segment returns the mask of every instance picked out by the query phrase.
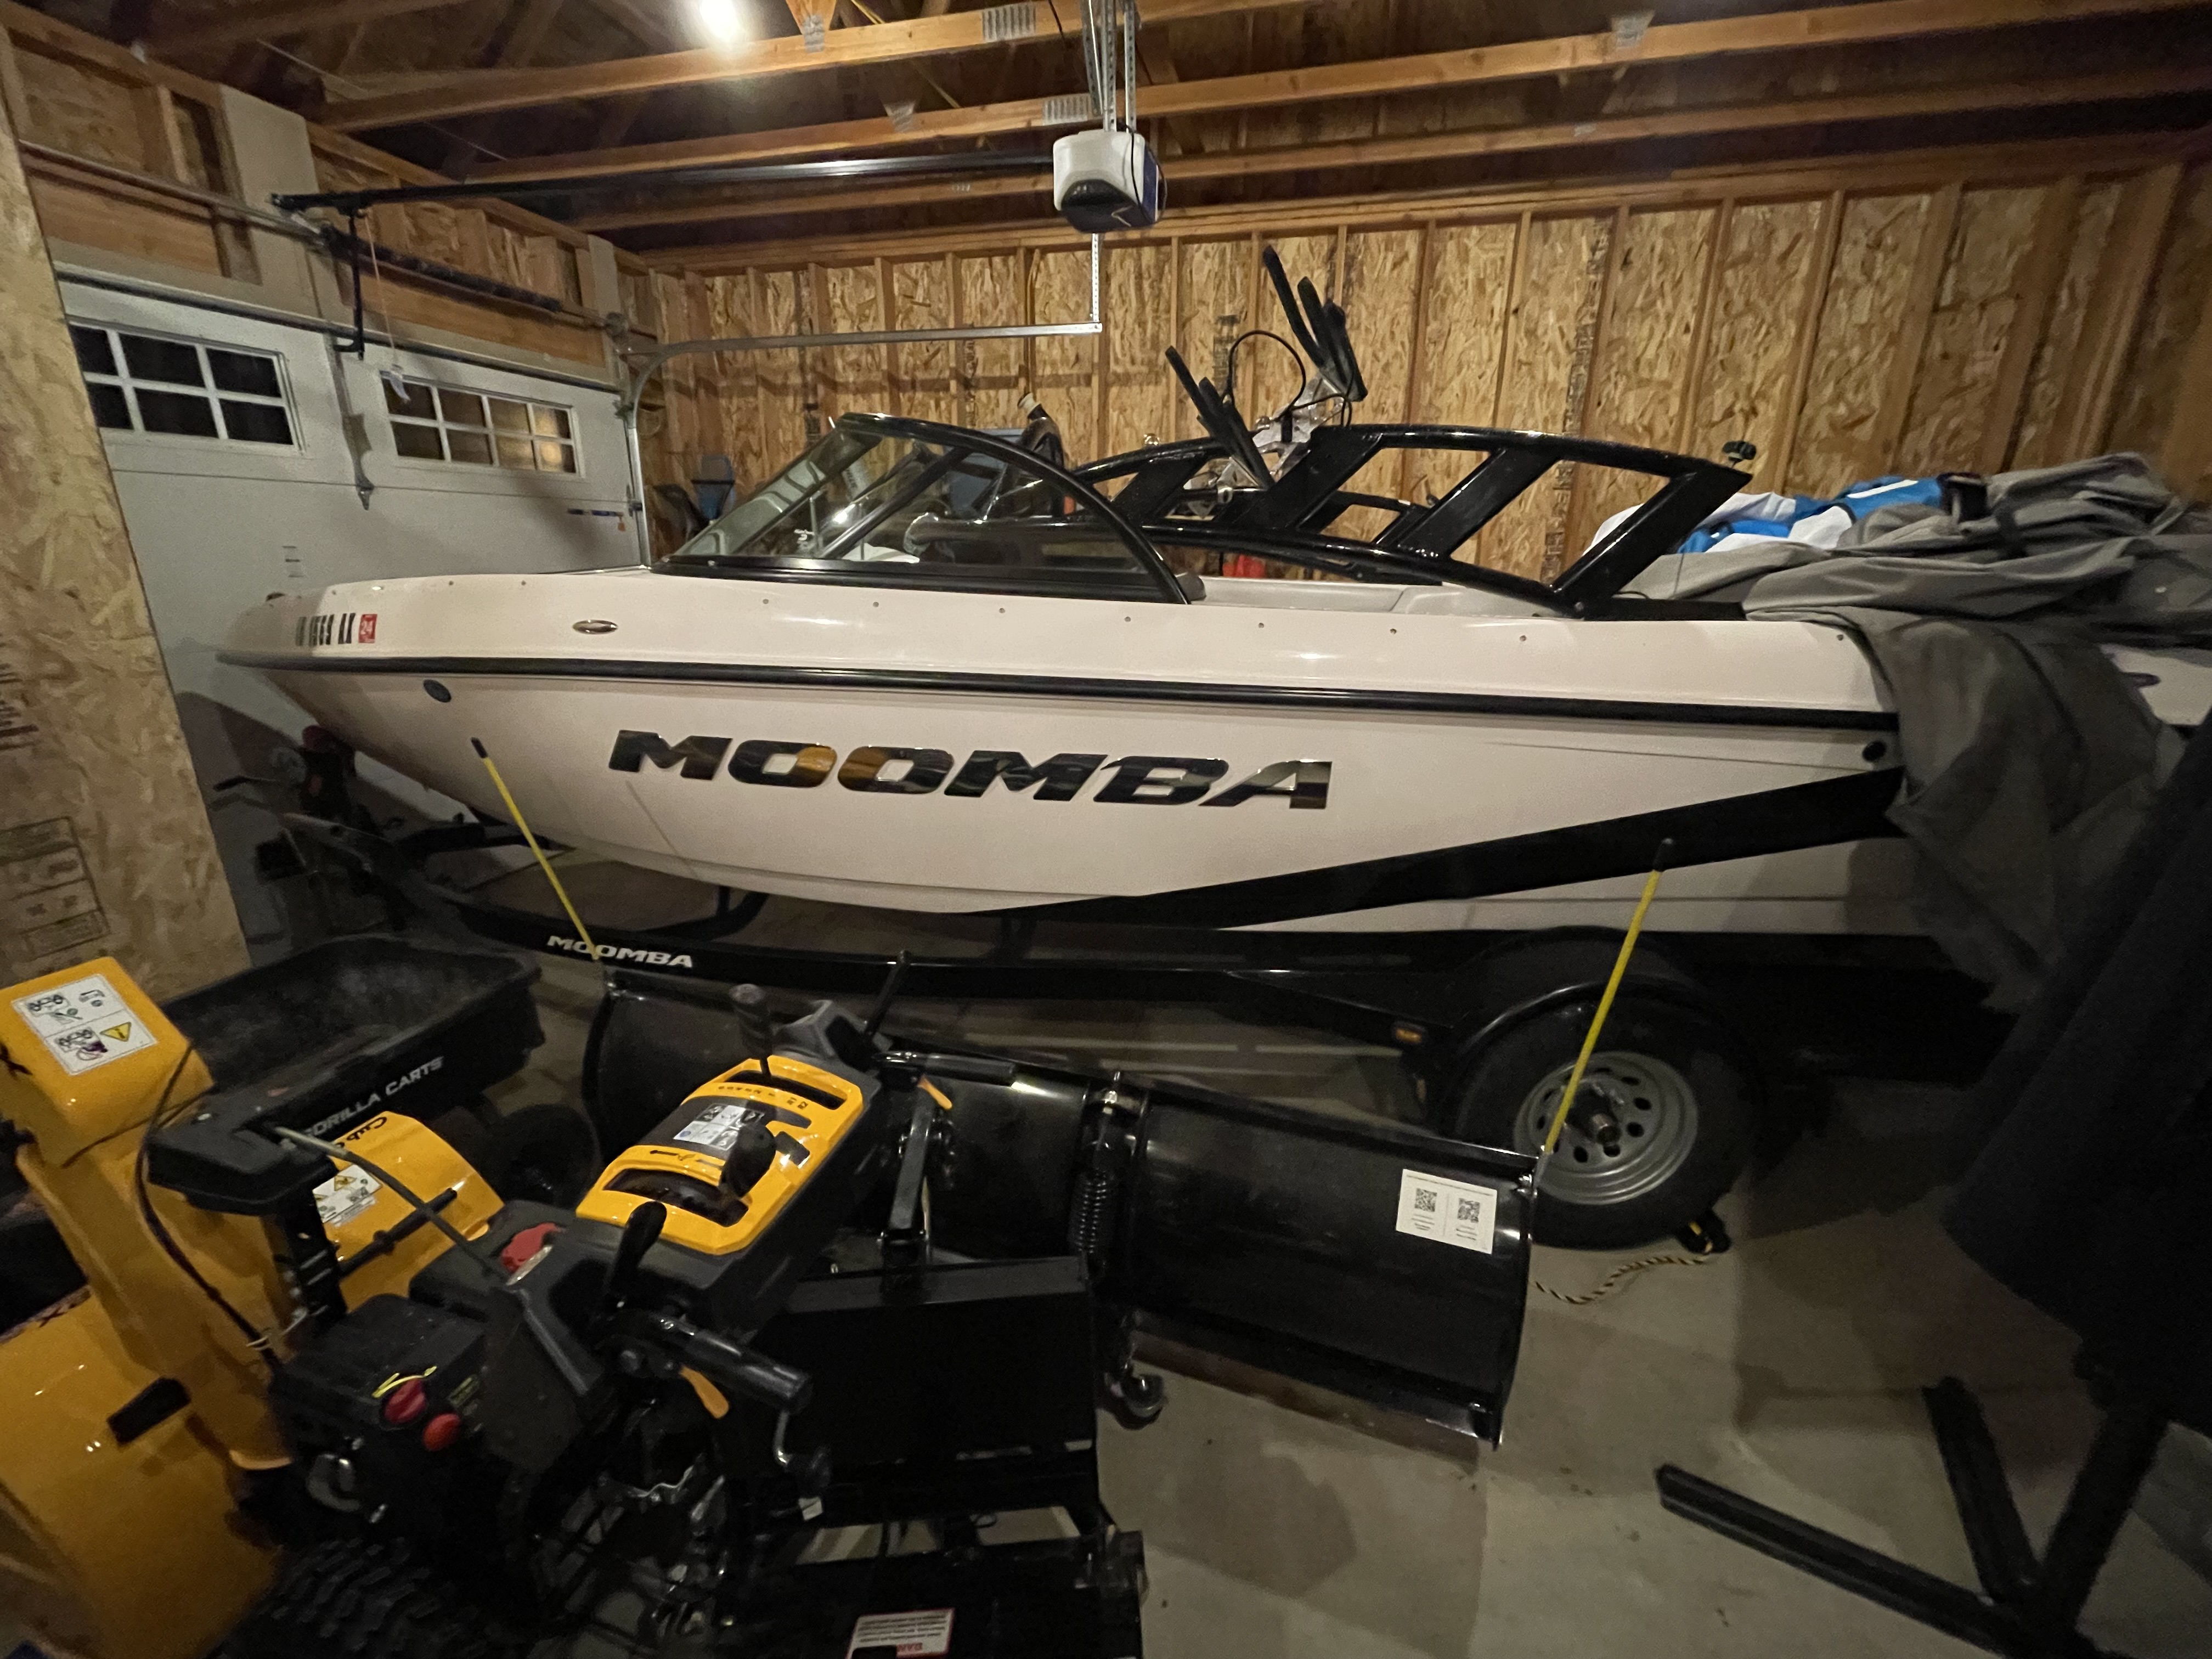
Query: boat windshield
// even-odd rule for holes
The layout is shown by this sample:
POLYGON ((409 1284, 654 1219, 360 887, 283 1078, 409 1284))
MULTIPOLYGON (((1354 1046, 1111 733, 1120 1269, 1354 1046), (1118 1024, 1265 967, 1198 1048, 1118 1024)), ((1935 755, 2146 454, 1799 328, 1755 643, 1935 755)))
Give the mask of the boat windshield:
POLYGON ((1082 581, 1091 577, 1151 581, 1146 567, 1117 527, 1050 474, 1004 455, 842 422, 775 477, 677 550, 672 563, 734 574, 747 569, 939 585, 972 586, 971 578, 1082 581))

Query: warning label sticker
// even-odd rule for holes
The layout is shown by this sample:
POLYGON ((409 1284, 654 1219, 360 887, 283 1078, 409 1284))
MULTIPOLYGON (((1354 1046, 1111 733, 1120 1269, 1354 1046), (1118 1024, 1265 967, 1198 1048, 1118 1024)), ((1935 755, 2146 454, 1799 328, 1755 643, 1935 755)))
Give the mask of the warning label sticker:
POLYGON ((320 1220, 326 1228, 342 1225, 372 1206, 382 1189, 380 1181, 351 1165, 341 1167, 335 1177, 313 1189, 320 1220))
POLYGON ((898 1659, 936 1659, 949 1653, 954 1608, 945 1608, 866 1615, 856 1621, 846 1659, 857 1659, 860 1655, 895 1654, 898 1659))
POLYGON ((1485 1254, 1493 1253, 1498 1194, 1494 1188, 1406 1169, 1402 1170, 1395 1230, 1485 1254))
POLYGON ((747 1122, 763 1120, 764 1115, 757 1108, 738 1103, 726 1103, 712 1106, 674 1133, 674 1139, 702 1146, 720 1156, 728 1154, 747 1122))
POLYGON ((70 1074, 80 1074, 155 1045, 154 1035, 137 1018, 104 975, 92 975, 13 1001, 11 1006, 70 1074))

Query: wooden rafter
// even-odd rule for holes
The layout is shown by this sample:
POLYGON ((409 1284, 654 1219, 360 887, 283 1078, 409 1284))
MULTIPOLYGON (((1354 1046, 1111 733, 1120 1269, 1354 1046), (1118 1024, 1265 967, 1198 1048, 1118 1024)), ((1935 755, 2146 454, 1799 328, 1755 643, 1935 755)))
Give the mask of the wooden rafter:
MULTIPOLYGON (((1635 211, 1791 197, 1822 197, 1840 187, 1853 196, 1937 190, 1963 175, 1973 188, 2039 185, 2072 172, 2094 179, 2133 175, 2200 154, 2189 135, 2136 133, 1985 144, 1957 144, 1900 152, 1683 168, 1626 179, 1615 172, 1600 172, 1572 179, 1409 190, 1379 198, 1372 191, 1236 202, 1184 209, 1152 231, 1124 235, 1120 245, 1234 239, 1260 226, 1271 236, 1326 235, 1350 218, 1366 228, 1415 227, 1431 217, 1455 222, 1511 223, 1526 210, 1553 216, 1611 210, 1625 199, 1635 211)), ((959 226, 927 224, 894 230, 841 233, 837 244, 857 258, 975 257, 1024 247, 1082 251, 1086 240, 1056 216, 1040 216, 959 226)), ((778 267, 819 257, 825 239, 820 231, 772 240, 670 246, 628 255, 649 269, 715 271, 778 267)))
MULTIPOLYGON (((1519 152, 1582 148, 1638 140, 2165 96, 2212 90, 2212 65, 2184 65, 2167 69, 1990 85, 1941 88, 1689 110, 1556 125, 1470 130, 1339 143, 1184 155, 1162 162, 1164 174, 1172 182, 1398 164, 1519 152)), ((579 228, 599 232, 647 225, 713 222, 923 205, 1039 193, 1048 188, 1049 175, 1041 173, 939 184, 776 197, 751 193, 741 200, 678 203, 586 216, 574 222, 579 228)))
MULTIPOLYGON (((1192 81, 1158 80, 1137 90, 1139 116, 1170 118, 1310 101, 1431 91, 1546 76, 1599 66, 1666 63, 1723 53, 1771 52, 1805 46, 1889 43, 1983 28, 2053 22, 2174 9, 2198 0, 1873 0, 1867 3, 1650 28, 1633 53, 1622 53, 1607 33, 1192 81)), ((758 161, 989 137, 1045 128, 1047 100, 1037 98, 919 112, 902 129, 878 118, 520 160, 488 167, 478 176, 521 179, 758 161)), ((1156 1, 1145 13, 1149 27, 1160 9, 1156 1)))
POLYGON ((174 56, 264 39, 277 39, 316 30, 365 22, 457 4, 460 0, 269 0, 264 3, 237 6, 218 15, 203 15, 157 32, 147 42, 148 50, 163 56, 174 56))
MULTIPOLYGON (((740 82, 764 76, 904 61, 975 51, 1024 38, 1006 33, 1002 7, 838 29, 815 52, 798 35, 560 69, 464 72, 453 76, 449 84, 338 104, 325 113, 325 124, 343 131, 358 131, 570 100, 589 100, 714 82, 740 82)), ((1310 0, 1149 0, 1147 21, 1162 22, 1314 2, 1310 0)), ((1054 35, 1054 9, 1041 0, 1032 0, 1033 34, 1048 39, 1054 35)))

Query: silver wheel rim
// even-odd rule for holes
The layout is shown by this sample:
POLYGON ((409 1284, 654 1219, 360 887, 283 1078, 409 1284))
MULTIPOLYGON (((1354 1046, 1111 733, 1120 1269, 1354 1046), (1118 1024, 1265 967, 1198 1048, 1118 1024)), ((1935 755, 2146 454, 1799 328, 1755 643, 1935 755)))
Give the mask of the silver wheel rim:
MULTIPOLYGON (((1557 1148, 1545 1171, 1541 1191, 1565 1201, 1590 1206, 1621 1204, 1643 1196, 1673 1177, 1687 1160, 1697 1137, 1698 1120, 1695 1090, 1677 1068, 1647 1054, 1616 1050, 1596 1053, 1585 1073, 1578 1098, 1584 1106, 1601 1105, 1622 1126, 1619 1146, 1611 1153, 1570 1123, 1563 1127, 1557 1148)), ((1525 1098, 1516 1117, 1513 1142, 1517 1149, 1533 1154, 1539 1150, 1573 1067, 1570 1061, 1544 1077, 1525 1098)))

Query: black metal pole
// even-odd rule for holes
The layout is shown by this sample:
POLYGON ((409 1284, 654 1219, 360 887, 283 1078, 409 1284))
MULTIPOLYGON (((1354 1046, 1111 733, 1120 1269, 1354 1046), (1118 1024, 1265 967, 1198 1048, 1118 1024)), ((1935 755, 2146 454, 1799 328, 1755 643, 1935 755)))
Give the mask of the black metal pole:
POLYGON ((591 174, 570 178, 504 180, 495 179, 353 191, 276 194, 270 200, 282 212, 326 206, 351 216, 374 204, 499 198, 515 199, 665 185, 804 183, 940 175, 951 176, 1046 172, 1054 165, 1049 153, 988 151, 676 168, 625 173, 591 174))
POLYGON ((364 245, 358 235, 358 209, 347 212, 348 228, 346 234, 349 250, 349 269, 352 290, 354 337, 352 343, 345 349, 365 362, 366 343, 364 300, 362 279, 362 256, 364 245))
POLYGON ((2118 1394, 2108 1409, 2045 1549, 2040 1571, 2022 1610, 2030 1628, 2041 1634, 2072 1632, 2119 1528, 2152 1465, 2170 1420, 2165 1412, 2144 1395, 2129 1391, 2118 1394))

